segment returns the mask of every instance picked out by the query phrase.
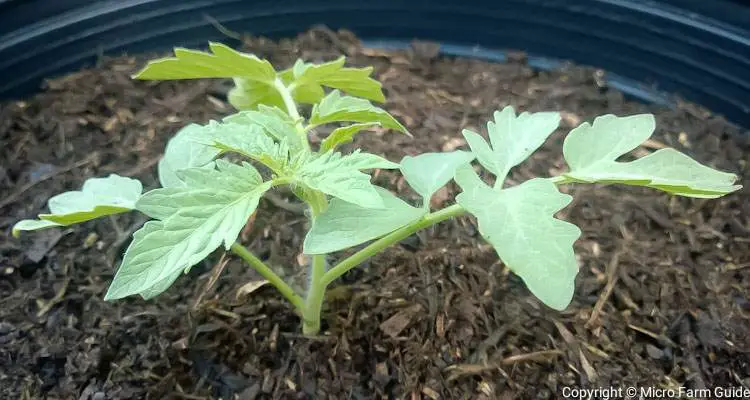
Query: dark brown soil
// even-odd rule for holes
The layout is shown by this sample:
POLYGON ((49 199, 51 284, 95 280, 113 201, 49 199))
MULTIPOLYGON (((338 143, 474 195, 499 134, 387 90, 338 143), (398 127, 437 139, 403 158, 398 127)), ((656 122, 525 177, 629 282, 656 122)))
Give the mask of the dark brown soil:
MULTIPOLYGON (((51 81, 36 97, 0 106, 0 253, 0 399, 112 399, 395 398, 418 399, 560 398, 562 386, 750 387, 750 200, 746 189, 718 200, 677 199, 656 191, 613 187, 569 187, 576 200, 563 216, 581 227, 584 234, 576 245, 581 267, 575 299, 565 312, 554 312, 541 305, 481 240, 470 217, 448 222, 407 240, 347 276, 330 294, 322 337, 301 338, 298 318, 270 286, 239 297, 236 290, 259 277, 232 256, 213 288, 203 291, 222 255, 214 255, 153 302, 134 298, 109 303, 101 300, 127 241, 119 240, 111 221, 104 219, 72 228, 24 235, 21 241, 10 238, 11 224, 41 212, 52 194, 80 187, 85 178, 115 173, 140 178, 149 189, 156 185, 155 165, 168 137, 188 122, 202 123, 233 111, 222 99, 223 81, 141 82, 128 77, 144 64, 142 58, 105 59, 99 66, 51 81)), ((750 137, 707 111, 685 103, 671 110, 628 101, 604 83, 602 71, 571 66, 549 73, 530 69, 520 55, 506 65, 436 57, 428 44, 401 53, 362 49, 352 35, 318 29, 289 42, 248 39, 246 48, 285 67, 298 57, 313 61, 328 60, 343 52, 354 65, 373 65, 389 97, 386 107, 410 129, 415 139, 384 132, 361 135, 356 144, 398 162, 404 155, 461 148, 461 128, 481 129, 494 110, 509 104, 522 111, 558 110, 564 115, 561 131, 512 176, 515 180, 554 173, 562 169, 561 134, 583 121, 605 113, 624 115, 650 111, 658 117, 657 134, 639 151, 644 153, 665 145, 679 149, 709 165, 739 174, 748 187, 750 137)), ((299 215, 264 201, 251 230, 244 232, 244 242, 276 267, 296 273, 304 225, 299 215)), ((380 173, 376 181, 413 198, 397 174, 380 173)), ((118 227, 129 234, 144 222, 135 214, 115 217, 118 227)))

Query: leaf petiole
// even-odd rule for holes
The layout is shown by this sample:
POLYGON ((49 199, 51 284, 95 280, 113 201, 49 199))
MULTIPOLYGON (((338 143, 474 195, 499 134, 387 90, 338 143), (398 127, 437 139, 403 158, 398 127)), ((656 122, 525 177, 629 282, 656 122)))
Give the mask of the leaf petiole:
POLYGON ((448 219, 466 214, 466 211, 462 206, 455 204, 438 211, 428 214, 421 218, 377 240, 351 256, 343 260, 324 274, 321 280, 321 285, 328 285, 342 275, 393 244, 402 240, 418 231, 448 219))
POLYGON ((251 252, 239 243, 234 243, 231 247, 231 251, 240 257, 251 266, 262 276, 272 284, 285 298, 291 302, 301 315, 305 315, 305 303, 302 297, 282 279, 268 266, 251 252))
MULTIPOLYGON (((328 285, 350 270, 356 267, 369 258, 375 255, 395 243, 400 241, 422 229, 426 228, 448 219, 461 216, 468 212, 461 205, 455 204, 450 206, 428 214, 421 218, 387 235, 382 237, 351 256, 341 261, 324 274, 321 281, 323 285, 328 285)), ((569 183, 570 179, 562 175, 549 178, 554 184, 558 185, 569 183)))

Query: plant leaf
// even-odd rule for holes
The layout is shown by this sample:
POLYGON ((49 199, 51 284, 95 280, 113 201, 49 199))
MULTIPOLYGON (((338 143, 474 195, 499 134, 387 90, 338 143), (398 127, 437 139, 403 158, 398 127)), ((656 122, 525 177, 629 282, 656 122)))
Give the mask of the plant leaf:
POLYGON ((12 229, 12 235, 17 238, 20 237, 20 231, 31 231, 44 229, 52 227, 59 227, 64 225, 56 223, 51 221, 45 220, 37 220, 25 219, 27 220, 22 220, 16 223, 12 229))
POLYGON ((415 191, 422 196, 425 202, 425 207, 429 207, 430 200, 436 191, 448 183, 454 176, 457 169, 461 166, 471 163, 475 157, 472 152, 458 151, 439 153, 425 153, 414 157, 408 156, 404 157, 400 163, 402 172, 406 180, 415 191))
POLYGON ((615 160, 634 149, 650 137, 655 129, 654 117, 650 113, 625 117, 607 115, 596 118, 592 124, 584 123, 571 131, 564 141, 563 152, 571 171, 563 175, 573 180, 584 182, 618 183, 637 186, 644 186, 687 197, 708 198, 716 198, 740 189, 742 185, 734 185, 737 179, 737 175, 712 169, 671 148, 663 149, 631 162, 619 162, 615 160))
POLYGON ((337 128, 327 137, 321 142, 321 151, 325 152, 326 151, 334 150, 339 146, 353 141, 353 136, 363 130, 382 125, 377 122, 370 122, 368 123, 359 123, 337 128))
POLYGON ((374 67, 365 67, 363 68, 343 68, 336 73, 320 80, 320 83, 325 86, 341 90, 351 95, 382 103, 385 101, 381 83, 370 77, 374 67))
POLYGON ((486 185, 468 165, 457 172, 455 178, 464 191, 457 196, 457 202, 477 218, 480 233, 495 249, 501 259, 511 270, 522 278, 532 293, 548 306, 558 310, 565 309, 572 299, 578 267, 572 246, 582 232, 575 225, 553 218, 554 214, 569 204, 573 197, 559 192, 554 184, 547 179, 535 178, 514 187, 497 191, 486 185))
POLYGON ((505 179, 510 169, 527 159, 532 153, 538 149, 555 129, 559 126, 560 118, 559 113, 551 112, 528 113, 524 112, 517 116, 513 108, 509 106, 494 113, 494 121, 489 121, 487 125, 491 146, 478 134, 469 130, 463 130, 464 137, 482 165, 497 176, 497 181, 501 184, 505 179))
POLYGON ((295 173, 295 178, 301 183, 311 188, 364 208, 383 208, 383 203, 374 186, 370 182, 370 176, 360 170, 378 168, 398 168, 398 165, 373 154, 363 153, 357 151, 349 155, 343 155, 337 152, 330 152, 319 155, 302 164, 295 173))
POLYGON ((278 73, 285 85, 292 88, 292 95, 295 101, 306 104, 314 104, 318 102, 325 96, 325 92, 318 79, 327 75, 332 74, 339 70, 343 66, 343 62, 335 61, 318 65, 304 62, 298 58, 293 67, 278 73))
POLYGON ((137 209, 152 218, 160 220, 165 220, 181 210, 191 207, 202 207, 217 201, 222 202, 222 195, 234 195, 263 184, 262 177, 251 165, 244 163, 240 166, 228 162, 224 160, 216 160, 222 174, 218 173, 215 168, 195 168, 183 170, 178 173, 185 182, 185 186, 181 187, 163 188, 153 190, 146 193, 140 198, 136 204, 137 209), (222 187, 222 192, 216 192, 212 187, 222 187))
POLYGON ((351 95, 383 103, 385 99, 380 82, 370 77, 373 70, 372 67, 360 68, 354 68, 344 67, 346 58, 342 56, 335 60, 319 64, 306 63, 301 60, 297 60, 293 67, 280 73, 280 75, 286 84, 294 83, 293 96, 297 102, 312 104, 317 103, 325 95, 321 86, 338 89, 351 95))
POLYGON ((234 152, 263 164, 278 174, 288 174, 287 167, 289 162, 290 150, 287 139, 277 143, 268 135, 263 134, 259 125, 249 125, 232 122, 220 123, 212 120, 208 125, 204 126, 206 133, 195 141, 201 145, 209 146, 221 153, 234 152))
POLYGON ((373 169, 399 169, 399 164, 390 161, 378 155, 367 153, 363 153, 358 149, 350 154, 343 156, 343 163, 349 167, 360 170, 373 169))
POLYGON ((177 171, 189 168, 208 166, 221 151, 199 142, 207 135, 204 126, 196 124, 190 124, 181 129, 167 144, 164 155, 158 165, 158 173, 160 182, 163 187, 177 187, 184 186, 184 182, 177 176, 177 171))
POLYGON ((270 182, 260 183, 260 174, 249 164, 238 165, 222 160, 216 160, 216 169, 194 168, 179 172, 187 186, 183 187, 157 189, 147 193, 137 203, 138 209, 153 217, 162 218, 162 221, 151 221, 134 234, 134 239, 129 247, 104 300, 112 300, 135 294, 151 297, 166 289, 179 274, 202 260, 222 244, 227 250, 233 244, 250 215, 255 211, 260 198, 271 186, 270 182))
POLYGON ((272 84, 276 77, 276 72, 273 67, 268 61, 260 59, 253 55, 239 52, 221 43, 209 42, 209 46, 211 53, 181 48, 174 48, 175 57, 165 58, 151 61, 141 71, 134 75, 134 79, 151 80, 191 79, 206 78, 239 78, 272 84))
POLYGON ((428 212, 424 209, 413 207, 403 201, 384 188, 374 187, 382 200, 383 209, 364 208, 338 199, 332 199, 327 210, 316 218, 311 229, 305 238, 303 250, 305 254, 325 254, 349 248, 385 235, 420 218, 428 212))
POLYGON ((386 111, 373 105, 368 101, 363 99, 347 96, 342 96, 338 90, 334 90, 313 107, 309 123, 314 126, 335 122, 379 123, 384 127, 395 130, 410 135, 405 127, 386 111))
POLYGON ((264 132, 278 141, 282 141, 286 140, 290 145, 299 146, 299 136, 296 131, 295 123, 291 118, 278 108, 260 105, 257 111, 241 111, 232 115, 223 118, 222 122, 229 123, 252 126, 259 126, 264 132))
POLYGON ((22 220, 14 226, 12 232, 17 238, 21 230, 35 230, 58 226, 66 226, 87 221, 104 216, 117 214, 133 210, 138 199, 142 192, 142 184, 138 180, 113 174, 105 178, 91 178, 85 181, 81 190, 65 192, 52 197, 48 202, 50 214, 39 214, 40 220, 22 220))
POLYGON ((262 105, 281 108, 285 107, 282 97, 275 87, 268 83, 256 81, 245 78, 234 78, 234 87, 229 90, 227 97, 230 104, 238 110, 252 110, 257 109, 262 105))

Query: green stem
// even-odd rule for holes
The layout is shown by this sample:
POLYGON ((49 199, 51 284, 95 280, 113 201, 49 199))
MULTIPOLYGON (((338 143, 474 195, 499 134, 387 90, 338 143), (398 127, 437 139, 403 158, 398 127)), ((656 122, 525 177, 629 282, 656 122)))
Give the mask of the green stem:
POLYGON ((575 180, 566 176, 562 175, 552 177, 548 178, 553 183, 557 185, 561 185, 569 183, 575 182, 575 180))
MULTIPOLYGON (((325 254, 313 255, 307 297, 305 303, 305 309, 303 315, 303 334, 308 335, 314 335, 318 333, 320 329, 321 311, 327 284, 322 283, 322 279, 327 267, 325 258, 325 254)), ((327 199, 323 193, 316 191, 311 191, 307 200, 310 207, 312 220, 316 219, 327 207, 327 199)))
POLYGON ((326 266, 325 255, 313 255, 310 281, 310 285, 305 303, 305 307, 303 315, 303 334, 308 335, 314 335, 318 333, 320 329, 321 311, 327 284, 322 283, 322 279, 326 271, 326 266))
POLYGON ((281 96, 289 116, 296 121, 295 129, 301 137, 304 146, 309 150, 311 150, 307 136, 307 132, 304 126, 295 102, 292 95, 292 88, 285 86, 281 79, 277 78, 274 82, 274 88, 278 91, 281 96))
POLYGON ((232 252, 239 256, 251 266, 262 276, 278 289, 280 293, 296 307, 301 314, 305 314, 305 304, 301 296, 299 295, 282 279, 268 266, 259 259, 251 252, 239 243, 234 243, 231 247, 232 252))
POLYGON ((281 80, 277 78, 274 82, 274 86, 281 96, 286 108, 289 115, 294 121, 299 121, 300 117, 296 104, 293 99, 291 92, 284 84, 281 80))
POLYGON ((429 214, 381 238, 349 257, 343 260, 324 274, 321 281, 321 285, 328 285, 342 275, 391 245, 400 241, 420 230, 433 225, 450 218, 460 216, 467 212, 461 205, 456 204, 429 214))

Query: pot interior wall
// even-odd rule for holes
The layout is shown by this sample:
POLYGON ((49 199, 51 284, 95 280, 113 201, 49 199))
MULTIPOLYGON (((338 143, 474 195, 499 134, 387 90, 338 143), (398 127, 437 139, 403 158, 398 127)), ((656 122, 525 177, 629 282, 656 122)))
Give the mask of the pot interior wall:
POLYGON ((138 52, 165 51, 176 45, 203 47, 209 39, 237 44, 216 30, 215 21, 234 31, 275 38, 293 36, 316 24, 324 24, 334 29, 347 28, 374 45, 403 46, 413 38, 442 42, 444 53, 500 60, 504 57, 503 49, 521 49, 532 55, 532 62, 542 68, 554 67, 560 59, 605 69, 610 85, 645 101, 667 103, 671 93, 702 105, 744 127, 750 126, 750 7, 740 1, 714 0, 710 2, 687 0, 665 0, 646 2, 634 0, 577 0, 559 1, 537 0, 475 1, 444 0, 426 1, 304 0, 251 1, 229 0, 120 0, 116 1, 50 0, 0 0, 0 94, 0 98, 20 98, 37 90, 42 79, 73 71, 95 62, 98 56, 138 52))

